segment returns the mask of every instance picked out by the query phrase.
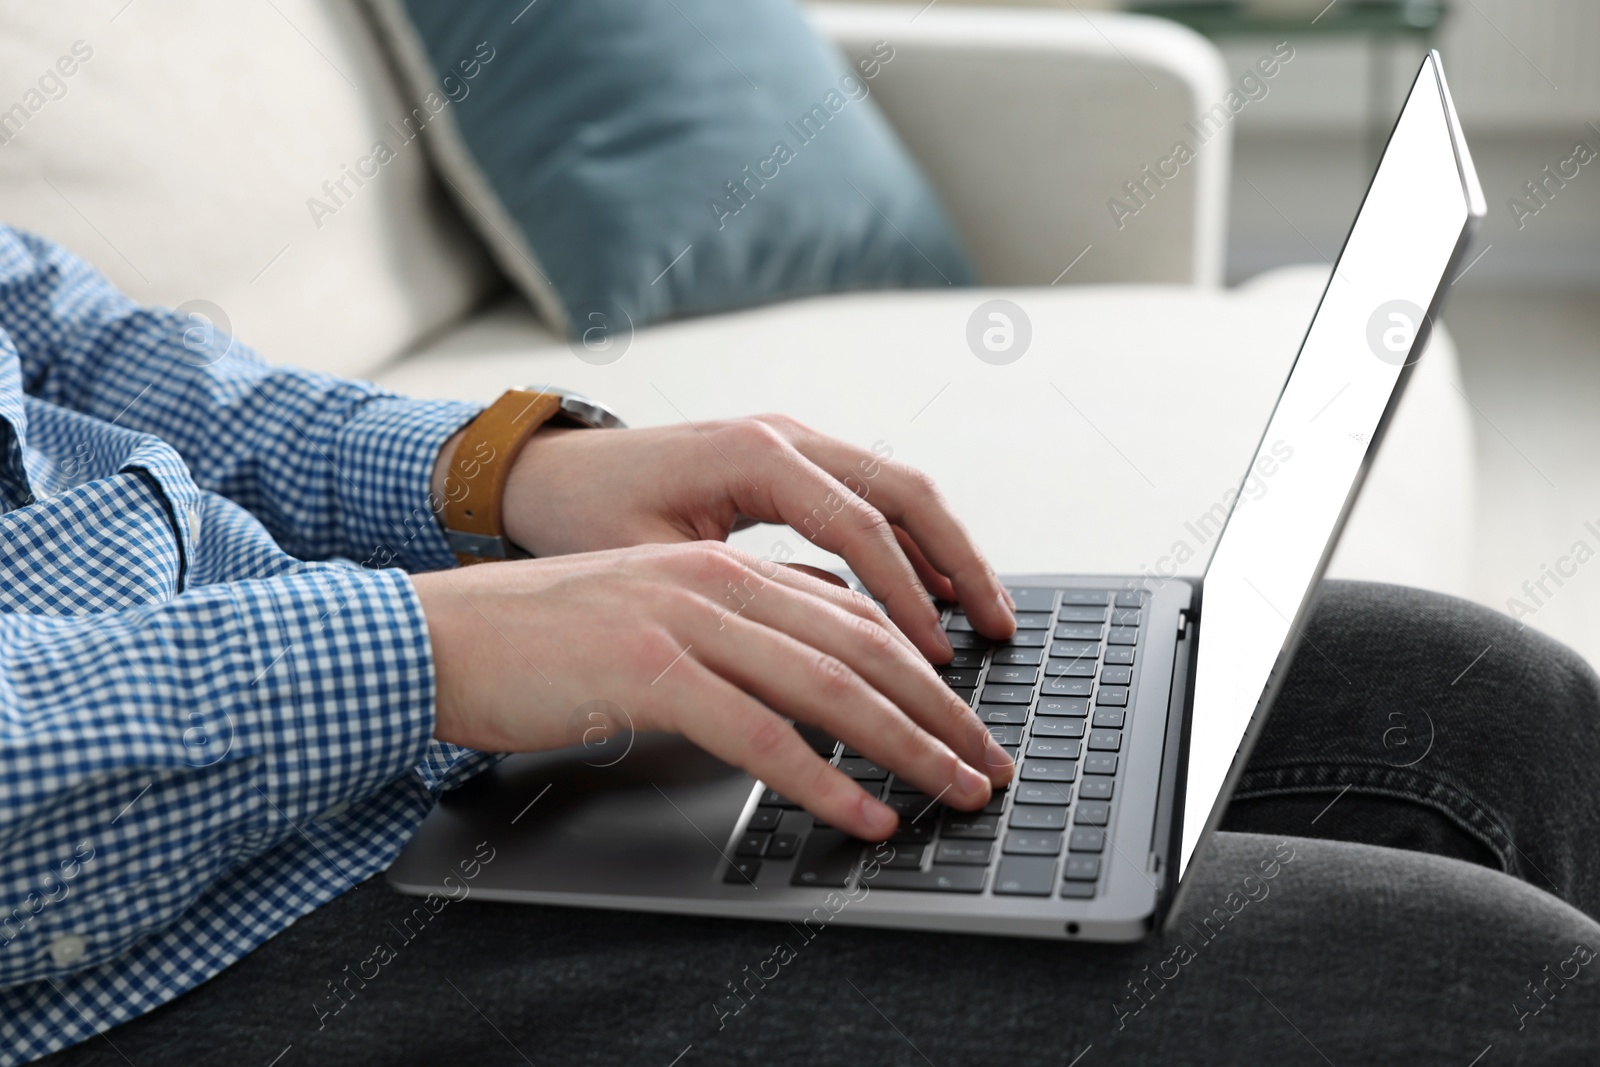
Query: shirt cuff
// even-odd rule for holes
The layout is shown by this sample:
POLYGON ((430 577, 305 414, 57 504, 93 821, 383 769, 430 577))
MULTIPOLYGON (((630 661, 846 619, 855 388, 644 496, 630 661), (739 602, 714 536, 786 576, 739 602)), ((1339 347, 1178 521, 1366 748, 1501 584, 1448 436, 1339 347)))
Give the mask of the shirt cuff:
POLYGON ((242 751, 229 756, 256 756, 266 779, 260 786, 274 810, 264 813, 270 826, 273 814, 293 820, 315 816, 333 805, 364 798, 395 779, 413 772, 430 751, 435 720, 435 674, 427 625, 419 598, 406 575, 395 569, 367 571, 340 564, 312 564, 303 573, 230 585, 244 625, 243 647, 249 651, 253 713, 223 727, 238 734, 226 738, 242 751))
POLYGON ((411 572, 447 569, 457 565, 437 518, 438 509, 431 491, 432 474, 443 443, 484 410, 482 405, 458 401, 426 400, 379 396, 365 402, 344 426, 337 439, 341 523, 348 556, 369 568, 400 567, 411 572))

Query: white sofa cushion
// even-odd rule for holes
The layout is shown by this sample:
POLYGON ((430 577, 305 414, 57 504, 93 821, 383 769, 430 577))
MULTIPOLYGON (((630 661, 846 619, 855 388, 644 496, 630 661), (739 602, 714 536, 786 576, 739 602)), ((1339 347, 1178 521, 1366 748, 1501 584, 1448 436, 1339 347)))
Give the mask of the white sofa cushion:
MULTIPOLYGON (((780 410, 865 447, 878 442, 935 475, 999 567, 1005 570, 1137 573, 1158 569, 1180 543, 1194 554, 1171 570, 1199 574, 1216 540, 1189 530, 1240 482, 1325 284, 1325 267, 1277 272, 1237 291, 1147 286, 1095 286, 833 296, 639 331, 623 357, 606 366, 580 360, 517 303, 505 303, 383 371, 378 380, 412 395, 490 400, 507 386, 551 382, 604 399, 637 426, 780 410), (995 366, 977 360, 966 341, 969 318, 978 305, 997 296, 1017 303, 1032 322, 1031 348, 1013 365, 995 366)), ((1449 338, 1441 330, 1415 375, 1335 563, 1334 573, 1411 584, 1464 595, 1471 585, 1472 445, 1449 338)), ((737 535, 738 544, 762 554, 784 539, 802 560, 828 561, 793 533, 757 529, 737 535)))
POLYGON ((236 333, 271 358, 337 373, 362 373, 431 330, 458 319, 496 283, 487 262, 437 191, 420 142, 405 144, 387 124, 408 114, 368 28, 349 4, 286 0, 265 4, 220 4, 183 0, 135 4, 111 0, 91 5, 9 4, 0 20, 0 220, 56 239, 91 261, 138 301, 174 306, 201 299, 220 307, 236 333), (386 140, 394 156, 360 187, 344 174, 386 140), (335 209, 313 218, 312 197, 335 209), (349 196, 322 187, 342 180, 349 196))

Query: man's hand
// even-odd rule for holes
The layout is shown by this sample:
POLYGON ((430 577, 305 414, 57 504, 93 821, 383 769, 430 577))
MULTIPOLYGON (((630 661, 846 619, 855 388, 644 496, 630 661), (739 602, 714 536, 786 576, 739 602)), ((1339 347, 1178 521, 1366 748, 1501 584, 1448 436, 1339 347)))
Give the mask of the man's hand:
MULTIPOLYGON (((817 726, 946 803, 965 810, 980 807, 1011 774, 1012 760, 868 597, 704 539, 692 544, 638 547, 485 565, 412 577, 428 622, 437 675, 436 738, 493 752, 542 750, 571 745, 569 714, 585 701, 606 700, 625 708, 639 731, 676 731, 726 761, 739 766, 833 825, 869 841, 887 837, 896 825, 895 813, 817 755, 781 715, 817 726), (745 592, 736 612, 724 600, 730 585, 745 592)), ((904 578, 881 541, 859 557, 884 568, 905 596, 904 578)), ((614 480, 613 507, 646 521, 614 480)), ((606 501, 604 463, 590 468, 591 492, 606 501)), ((572 437, 626 439, 627 431, 581 431, 572 437)), ((746 454, 752 470, 769 477, 774 468, 746 454)), ((637 459, 647 476, 658 470, 651 457, 637 459)))
MULTIPOLYGON (((624 707, 640 730, 673 730, 753 774, 832 824, 870 840, 888 836, 896 822, 890 810, 816 755, 780 715, 815 725, 954 807, 976 808, 1012 773, 1012 761, 927 664, 951 657, 933 599, 958 600, 979 632, 1002 639, 1014 631, 1011 599, 926 475, 880 454, 825 437, 785 417, 769 416, 703 425, 634 430, 540 430, 513 463, 502 507, 509 539, 541 558, 413 577, 429 624, 438 677, 437 738, 495 752, 539 750, 569 745, 568 717, 579 705, 598 698, 624 707), (721 545, 731 531, 750 522, 784 523, 845 560, 888 610, 887 618, 869 598, 721 545)), ((455 448, 443 448, 434 481, 442 480, 455 448)))
POLYGON ((609 431, 542 429, 513 462, 503 507, 508 538, 537 557, 647 544, 725 539, 733 529, 750 521, 787 524, 822 548, 843 557, 919 651, 936 662, 947 662, 952 651, 939 625, 933 598, 959 601, 980 632, 1003 639, 1015 629, 1010 600, 992 570, 926 474, 878 454, 817 433, 785 416, 762 417, 689 426, 609 431))

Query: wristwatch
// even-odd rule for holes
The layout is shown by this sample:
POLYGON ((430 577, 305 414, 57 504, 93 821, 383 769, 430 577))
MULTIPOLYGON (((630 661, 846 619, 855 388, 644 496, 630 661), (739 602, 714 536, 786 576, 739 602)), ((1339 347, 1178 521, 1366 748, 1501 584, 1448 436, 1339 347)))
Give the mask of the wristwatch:
POLYGON ((442 520, 445 536, 461 566, 498 560, 527 558, 529 554, 507 540, 503 523, 502 502, 512 463, 534 432, 545 423, 595 429, 623 428, 625 424, 612 410, 587 397, 546 386, 508 390, 465 428, 446 475, 442 520))

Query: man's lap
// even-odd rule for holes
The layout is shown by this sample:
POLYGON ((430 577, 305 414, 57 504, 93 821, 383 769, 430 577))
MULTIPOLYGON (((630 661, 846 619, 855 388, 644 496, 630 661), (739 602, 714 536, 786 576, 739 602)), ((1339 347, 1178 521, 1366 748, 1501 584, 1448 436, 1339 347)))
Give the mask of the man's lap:
POLYGON ((202 988, 61 1058, 62 1063, 256 1062, 366 1064, 421 1063, 670 1064, 745 1063, 1065 1063, 1091 1045, 1100 1062, 1216 1063, 1218 1053, 1265 1062, 1396 1062, 1406 1055, 1465 1064, 1492 1043, 1498 1062, 1556 1062, 1600 1048, 1600 995, 1576 946, 1600 950, 1600 925, 1517 879, 1456 860, 1344 842, 1227 833, 1198 870, 1193 902, 1173 934, 1130 945, 1100 946, 832 926, 809 933, 781 924, 534 907, 466 900, 447 905, 408 943, 395 932, 417 903, 374 879, 306 918, 202 988), (1525 984, 1567 973, 1541 1010, 1525 984), (381 967, 361 967, 381 941, 397 947, 381 967), (376 978, 346 982, 359 969, 376 978), (329 983, 351 990, 336 1000, 329 983))
POLYGON ((817 934, 780 924, 505 905, 469 899, 446 905, 411 939, 399 929, 419 904, 374 879, 307 917, 202 988, 51 1063, 252 1062, 371 1064, 415 1061, 656 1064, 689 1063, 1066 1063, 1092 1044, 1094 1060, 1216 1063, 1218 1054, 1277 1062, 1394 1062, 1405 1056, 1466 1064, 1492 1044, 1496 1062, 1591 1062, 1600 1046, 1600 996, 1587 976, 1600 965, 1600 925, 1559 898, 1587 906, 1596 874, 1586 854, 1600 806, 1580 781, 1595 742, 1595 677, 1575 656, 1481 608, 1413 591, 1331 582, 1225 827, 1212 847, 1197 863, 1192 901, 1174 932, 1132 945, 1098 946, 830 926, 817 934), (1563 739, 1559 746, 1515 729, 1532 717, 1563 739))

